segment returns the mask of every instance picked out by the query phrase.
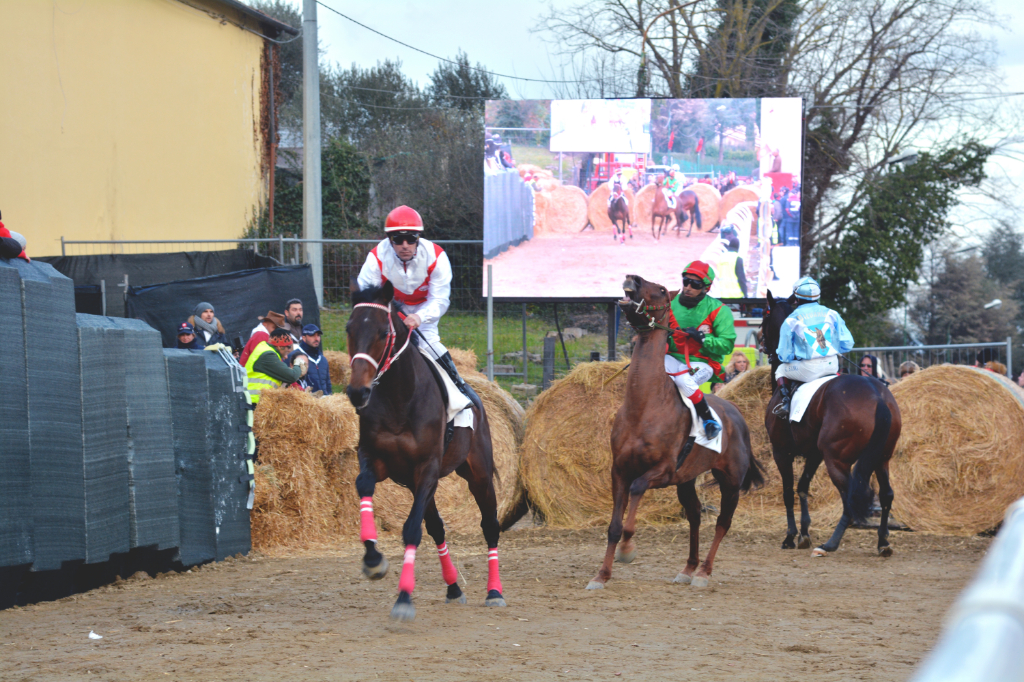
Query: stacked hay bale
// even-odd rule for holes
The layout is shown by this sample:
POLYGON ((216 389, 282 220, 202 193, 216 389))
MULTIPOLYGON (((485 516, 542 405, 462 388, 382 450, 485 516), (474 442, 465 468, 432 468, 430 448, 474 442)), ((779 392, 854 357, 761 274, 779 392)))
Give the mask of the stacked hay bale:
POLYGON ((1006 378, 986 371, 963 366, 938 365, 908 376, 891 388, 900 408, 903 422, 902 435, 890 467, 891 479, 895 494, 894 515, 915 530, 960 535, 973 535, 993 528, 1000 522, 1008 505, 1017 499, 1024 488, 1024 455, 1020 446, 1024 439, 1024 405, 1006 378))
MULTIPOLYGON (((722 220, 727 216, 729 211, 737 205, 743 202, 758 202, 758 195, 754 189, 746 186, 740 186, 728 191, 722 196, 719 207, 719 213, 722 220)), ((756 236, 756 224, 752 229, 751 236, 756 236)))
POLYGON ((578 233, 587 225, 588 215, 587 197, 584 191, 578 187, 560 184, 539 193, 547 196, 546 207, 543 223, 545 231, 556 233, 578 233))
POLYGON ((323 353, 328 362, 331 384, 335 393, 341 392, 348 383, 350 375, 350 358, 347 353, 339 351, 329 351, 325 350, 323 353))
MULTIPOLYGON (((612 378, 627 363, 623 362, 580 363, 564 378, 555 382, 537 398, 527 414, 527 427, 522 449, 522 480, 532 506, 550 526, 568 528, 602 526, 609 523, 612 505, 610 475, 612 459, 610 437, 613 419, 623 400, 626 382, 626 371, 612 378)), ((637 515, 644 523, 675 522, 680 520, 680 507, 674 488, 647 492, 637 515)))
POLYGON ((724 215, 720 209, 720 205, 722 198, 718 190, 706 183, 696 183, 685 188, 688 191, 693 191, 697 196, 702 219, 702 231, 707 232, 720 223, 721 219, 724 215))
MULTIPOLYGON (((613 230, 613 226, 608 214, 608 201, 611 191, 606 183, 601 183, 591 194, 588 200, 588 219, 591 226, 597 231, 604 232, 613 230)), ((630 221, 634 223, 636 218, 635 203, 636 199, 632 190, 627 187, 624 192, 630 211, 630 221)))

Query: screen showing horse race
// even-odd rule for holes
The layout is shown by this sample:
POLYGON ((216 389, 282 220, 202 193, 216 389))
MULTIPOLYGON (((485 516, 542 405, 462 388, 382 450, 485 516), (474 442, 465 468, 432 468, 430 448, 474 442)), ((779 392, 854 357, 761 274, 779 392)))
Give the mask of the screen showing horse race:
POLYGON ((625 274, 635 274, 678 290, 682 268, 691 260, 707 261, 717 273, 710 295, 724 299, 764 298, 769 287, 775 296, 788 296, 800 274, 800 211, 802 143, 802 101, 798 98, 754 99, 488 100, 485 111, 484 208, 484 295, 487 291, 486 268, 493 265, 493 296, 504 299, 617 299, 625 274))

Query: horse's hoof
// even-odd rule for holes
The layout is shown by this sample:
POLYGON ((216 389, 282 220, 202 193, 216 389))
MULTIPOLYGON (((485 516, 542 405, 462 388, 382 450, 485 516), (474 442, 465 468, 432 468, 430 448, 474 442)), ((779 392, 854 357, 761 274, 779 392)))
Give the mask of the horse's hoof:
POLYGON ((828 552, 824 549, 820 547, 812 549, 811 556, 814 557, 823 557, 827 556, 828 552))
POLYGON ((616 549, 615 560, 618 563, 629 564, 635 559, 637 552, 636 548, 634 548, 628 552, 624 553, 620 549, 616 549))
POLYGON ((489 590, 485 602, 485 606, 490 607, 506 607, 507 605, 501 593, 497 590, 489 590))
POLYGON ((446 596, 445 603, 448 604, 454 603, 461 604, 467 604, 467 598, 465 594, 459 596, 454 598, 447 598, 446 596))
POLYGON ((811 545, 811 541, 809 535, 800 535, 799 542, 797 546, 800 549, 808 549, 811 545))
POLYGON ((709 583, 709 578, 702 576, 693 576, 690 583, 691 587, 698 588, 702 588, 707 587, 709 583))
POLYGON ((381 562, 376 566, 371 567, 364 563, 362 570, 363 574, 368 578, 372 580, 379 580, 385 577, 388 571, 389 565, 386 557, 382 557, 381 562))
POLYGON ((585 589, 588 590, 597 590, 605 588, 605 584, 596 580, 591 580, 587 585, 585 589))
POLYGON ((886 558, 892 556, 893 552, 892 548, 889 546, 878 547, 878 556, 886 558))
POLYGON ((692 584, 692 576, 686 574, 680 571, 672 581, 672 583, 679 584, 692 584))
POLYGON ((409 622, 415 619, 415 608, 408 593, 404 592, 400 592, 398 599, 392 609, 390 615, 392 619, 402 622, 409 622))
POLYGON ((792 536, 787 535, 783 542, 781 547, 783 550, 790 549, 794 549, 796 546, 794 540, 792 536))

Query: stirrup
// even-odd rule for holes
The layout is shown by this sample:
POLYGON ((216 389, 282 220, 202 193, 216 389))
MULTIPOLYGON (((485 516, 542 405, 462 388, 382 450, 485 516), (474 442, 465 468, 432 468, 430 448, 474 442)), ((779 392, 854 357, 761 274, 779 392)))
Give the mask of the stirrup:
POLYGON ((779 402, 773 410, 773 414, 777 416, 784 416, 788 417, 790 412, 791 401, 788 397, 779 402))
POLYGON ((708 440, 713 440, 721 433, 722 427, 716 420, 705 420, 703 424, 705 433, 708 440))

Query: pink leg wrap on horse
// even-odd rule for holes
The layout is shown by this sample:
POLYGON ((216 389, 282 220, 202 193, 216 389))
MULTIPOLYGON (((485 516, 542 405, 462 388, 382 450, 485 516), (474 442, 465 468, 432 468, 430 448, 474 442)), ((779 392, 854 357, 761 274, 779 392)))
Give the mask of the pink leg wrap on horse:
POLYGON ((437 546, 438 553, 441 565, 443 577, 446 584, 449 585, 455 584, 458 578, 458 574, 450 556, 446 542, 437 546))
POLYGON ((502 592, 502 585, 499 573, 498 551, 496 547, 488 550, 488 578, 487 589, 502 592))
POLYGON ((377 539, 373 510, 372 497, 363 497, 360 502, 360 535, 362 543, 368 540, 376 541, 377 539))
POLYGON ((405 550, 404 560, 399 585, 399 591, 406 592, 411 594, 415 587, 415 564, 416 546, 412 545, 408 545, 405 550))

